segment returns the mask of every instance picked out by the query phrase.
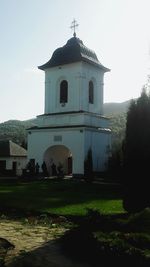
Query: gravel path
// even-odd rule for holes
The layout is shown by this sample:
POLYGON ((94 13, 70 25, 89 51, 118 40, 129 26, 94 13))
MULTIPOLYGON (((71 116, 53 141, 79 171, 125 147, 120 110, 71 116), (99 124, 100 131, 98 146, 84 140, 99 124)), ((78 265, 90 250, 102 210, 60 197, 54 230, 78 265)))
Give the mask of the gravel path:
POLYGON ((42 266, 51 267, 89 267, 88 265, 84 265, 76 262, 72 262, 72 260, 63 255, 59 242, 56 241, 57 236, 58 237, 66 231, 64 228, 60 227, 55 228, 51 228, 47 226, 35 225, 31 225, 27 223, 22 223, 18 221, 8 220, 0 220, 0 237, 4 238, 15 245, 15 249, 8 251, 7 255, 5 259, 5 266, 10 267, 36 267, 44 267, 42 266))

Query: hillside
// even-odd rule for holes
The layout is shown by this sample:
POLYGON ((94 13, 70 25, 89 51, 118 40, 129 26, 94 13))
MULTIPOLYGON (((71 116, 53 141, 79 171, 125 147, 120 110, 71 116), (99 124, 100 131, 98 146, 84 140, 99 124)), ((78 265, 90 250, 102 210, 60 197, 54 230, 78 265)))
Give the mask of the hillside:
MULTIPOLYGON (((124 136, 124 133, 126 121, 126 112, 128 108, 130 101, 124 101, 126 102, 118 103, 105 103, 104 106, 104 115, 110 117, 110 126, 112 130, 112 139, 114 143, 118 143, 121 142, 124 136)), ((24 146, 25 147, 26 147, 27 137, 26 129, 31 127, 37 125, 37 118, 27 120, 23 121, 15 120, 11 120, 1 123, 0 124, 0 140, 4 140, 8 139, 14 141, 14 142, 24 146)))
POLYGON ((114 149, 116 149, 116 147, 120 146, 123 140, 125 135, 126 119, 126 114, 128 110, 130 103, 131 100, 126 101, 121 103, 105 103, 104 106, 104 115, 109 117, 110 119, 110 127, 112 131, 112 144, 114 149))
POLYGON ((23 121, 15 120, 11 120, 1 123, 0 124, 0 140, 11 140, 16 143, 20 145, 21 145, 26 148, 27 137, 26 130, 28 128, 36 125, 36 119, 32 119, 30 120, 23 121))
POLYGON ((104 113, 106 116, 111 115, 115 115, 125 113, 127 112, 130 102, 130 100, 120 103, 112 103, 114 102, 106 103, 104 105, 104 113))

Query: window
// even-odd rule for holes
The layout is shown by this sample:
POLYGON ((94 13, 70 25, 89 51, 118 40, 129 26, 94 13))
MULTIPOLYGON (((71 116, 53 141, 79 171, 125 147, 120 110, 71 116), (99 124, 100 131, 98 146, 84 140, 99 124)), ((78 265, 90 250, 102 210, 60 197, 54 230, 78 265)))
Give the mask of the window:
POLYGON ((92 81, 90 81, 89 84, 89 103, 93 104, 94 102, 94 86, 92 81))
POLYGON ((62 136, 54 136, 54 141, 62 141, 62 136))
POLYGON ((63 80, 60 84, 60 103, 67 103, 68 101, 68 82, 65 80, 63 80))

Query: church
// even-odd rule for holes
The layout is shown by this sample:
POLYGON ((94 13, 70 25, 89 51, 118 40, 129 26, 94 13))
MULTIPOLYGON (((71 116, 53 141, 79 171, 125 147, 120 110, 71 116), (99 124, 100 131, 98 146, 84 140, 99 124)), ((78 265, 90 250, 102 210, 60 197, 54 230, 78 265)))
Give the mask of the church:
POLYGON ((53 162, 56 166, 61 165, 65 175, 71 175, 79 177, 84 175, 84 162, 90 149, 92 153, 93 169, 94 172, 106 171, 111 149, 111 131, 109 128, 109 119, 103 115, 103 101, 104 73, 110 71, 100 63, 94 51, 86 47, 82 41, 76 35, 75 29, 76 21, 73 21, 74 32, 73 37, 68 40, 65 45, 55 50, 48 62, 38 67, 41 70, 45 72, 45 105, 44 114, 37 116, 38 120, 38 126, 28 129, 28 160, 37 163, 41 166, 45 161, 50 177, 52 174, 52 167, 53 162))

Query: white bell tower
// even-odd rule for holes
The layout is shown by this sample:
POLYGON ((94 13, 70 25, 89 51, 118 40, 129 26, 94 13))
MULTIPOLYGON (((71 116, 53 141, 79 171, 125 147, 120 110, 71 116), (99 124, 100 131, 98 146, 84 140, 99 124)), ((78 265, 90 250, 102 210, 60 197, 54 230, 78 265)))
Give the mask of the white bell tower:
POLYGON ((71 173, 75 176, 79 176, 84 175, 84 162, 89 149, 92 149, 93 163, 93 168, 95 172, 104 171, 106 168, 109 155, 108 151, 111 145, 110 136, 110 130, 108 126, 108 119, 103 116, 103 83, 104 73, 110 70, 100 63, 94 51, 87 48, 80 39, 76 37, 75 28, 77 25, 75 19, 72 26, 74 30, 73 37, 62 47, 56 49, 48 62, 38 68, 45 72, 45 108, 44 114, 38 116, 39 120, 39 125, 35 128, 30 128, 28 132, 28 159, 32 159, 41 164, 44 160, 51 176, 51 164, 55 163, 56 167, 61 162, 66 175, 71 173))

